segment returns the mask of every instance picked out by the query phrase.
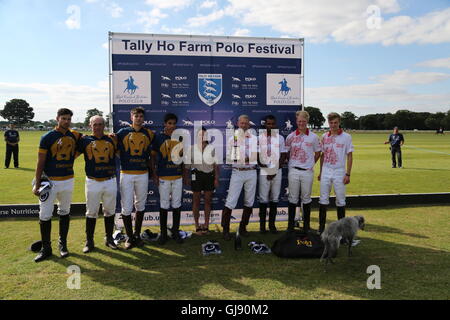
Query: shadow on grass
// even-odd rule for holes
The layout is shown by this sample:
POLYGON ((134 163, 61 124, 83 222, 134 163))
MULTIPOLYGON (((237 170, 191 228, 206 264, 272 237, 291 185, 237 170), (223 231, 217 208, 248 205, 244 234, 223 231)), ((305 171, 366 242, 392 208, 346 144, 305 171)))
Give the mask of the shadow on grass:
MULTIPOLYGON (((329 266, 327 274, 318 259, 282 259, 272 255, 254 255, 247 246, 247 242, 261 240, 270 246, 280 235, 261 235, 257 232, 250 232, 250 236, 243 239, 242 250, 235 252, 232 241, 223 241, 219 233, 213 233, 206 237, 193 237, 180 245, 171 240, 164 247, 153 244, 130 250, 115 251, 98 247, 95 254, 84 254, 72 253, 68 259, 54 259, 54 261, 66 267, 82 260, 93 267, 80 266, 85 277, 105 288, 105 294, 97 293, 96 299, 110 299, 106 287, 118 289, 123 299, 298 299, 309 299, 341 297, 360 299, 444 299, 447 291, 445 280, 448 276, 447 268, 450 263, 450 256, 447 251, 431 249, 368 238, 369 233, 362 233, 361 244, 353 249, 353 257, 347 257, 345 246, 341 247, 335 264, 329 266), (366 271, 369 265, 379 265, 382 273, 382 290, 368 290, 366 285, 369 275, 366 271), (210 239, 218 241, 221 245, 223 254, 214 256, 202 256, 200 245, 210 239)), ((389 232, 397 232, 393 227, 389 232)), ((370 225, 374 230, 378 226, 370 225)))
POLYGON ((419 170, 424 171, 422 170, 427 171, 450 171, 450 169, 438 168, 421 168, 407 167, 403 167, 403 170, 419 170))
POLYGON ((32 168, 17 167, 19 168, 11 168, 9 169, 21 171, 33 172, 36 170, 32 168))

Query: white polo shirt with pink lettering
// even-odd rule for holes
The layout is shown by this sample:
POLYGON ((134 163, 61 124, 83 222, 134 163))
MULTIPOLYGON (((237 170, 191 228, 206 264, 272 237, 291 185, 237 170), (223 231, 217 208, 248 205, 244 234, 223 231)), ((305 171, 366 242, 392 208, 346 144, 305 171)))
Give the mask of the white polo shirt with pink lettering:
POLYGON ((351 135, 347 133, 340 129, 337 135, 332 136, 330 132, 325 133, 322 137, 321 146, 324 157, 323 166, 328 168, 335 169, 345 168, 346 164, 346 158, 347 154, 354 151, 354 147, 352 143, 352 139, 351 135))
POLYGON ((321 150, 320 142, 318 136, 314 133, 307 129, 305 134, 301 133, 299 129, 289 134, 286 139, 286 150, 290 153, 288 166, 289 168, 296 167, 304 169, 312 169, 315 164, 314 158, 315 152, 320 152, 321 150))

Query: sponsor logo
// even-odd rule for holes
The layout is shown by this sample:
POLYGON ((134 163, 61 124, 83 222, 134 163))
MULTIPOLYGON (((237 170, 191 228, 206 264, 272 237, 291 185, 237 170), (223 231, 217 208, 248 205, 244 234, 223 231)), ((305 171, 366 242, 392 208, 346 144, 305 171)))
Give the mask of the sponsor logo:
POLYGON ((113 90, 114 94, 113 99, 113 104, 151 104, 151 71, 113 71, 113 90))
POLYGON ((222 74, 198 74, 198 95, 202 102, 211 107, 215 104, 221 99, 222 93, 222 74))
POLYGON ((47 190, 48 191, 41 192, 39 196, 39 198, 41 202, 45 202, 49 197, 49 191, 47 190))
POLYGON ((267 105, 301 105, 300 92, 300 75, 296 74, 266 74, 267 92, 267 105))

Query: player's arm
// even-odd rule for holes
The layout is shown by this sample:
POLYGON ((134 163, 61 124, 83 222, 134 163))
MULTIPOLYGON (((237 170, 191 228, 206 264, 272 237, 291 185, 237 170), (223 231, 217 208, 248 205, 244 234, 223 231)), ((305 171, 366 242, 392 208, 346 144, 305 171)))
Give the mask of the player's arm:
POLYGON ((349 184, 350 182, 350 177, 352 168, 353 158, 353 153, 351 152, 350 151, 347 155, 347 167, 346 174, 344 178, 344 184, 349 184))
POLYGON ((318 163, 317 162, 321 157, 321 152, 319 151, 320 152, 315 152, 314 155, 314 163, 318 163))
POLYGON ((150 159, 152 174, 152 178, 154 182, 158 187, 159 185, 159 178, 157 174, 157 167, 156 163, 157 157, 158 155, 156 151, 152 150, 150 159))
POLYGON ((46 158, 46 154, 41 152, 38 153, 38 158, 37 165, 35 173, 35 184, 32 191, 37 196, 39 195, 39 191, 38 191, 41 186, 41 177, 45 166, 46 158))
POLYGON ((318 178, 319 182, 321 179, 322 170, 323 166, 324 158, 324 153, 322 152, 320 156, 320 170, 318 178))

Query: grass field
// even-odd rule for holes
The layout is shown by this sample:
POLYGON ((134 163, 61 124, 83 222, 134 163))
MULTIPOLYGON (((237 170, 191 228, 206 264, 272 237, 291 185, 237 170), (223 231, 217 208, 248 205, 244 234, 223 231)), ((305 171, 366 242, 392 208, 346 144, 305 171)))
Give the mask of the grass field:
MULTIPOLYGON (((371 209, 349 210, 351 215, 363 214, 367 219, 366 230, 359 233, 360 245, 353 249, 353 258, 346 257, 346 248, 340 248, 338 257, 326 274, 319 260, 281 259, 273 255, 255 255, 246 247, 247 241, 261 240, 271 245, 278 235, 259 235, 256 223, 250 224, 251 237, 246 238, 242 251, 234 251, 232 242, 221 241, 219 233, 215 232, 206 237, 193 236, 180 246, 170 240, 165 246, 149 245, 129 251, 113 251, 105 248, 102 241, 103 233, 103 221, 99 220, 95 239, 98 249, 86 255, 81 252, 84 242, 84 218, 73 218, 69 238, 69 248, 71 255, 64 260, 57 256, 38 264, 32 262, 35 254, 25 249, 31 242, 39 237, 36 219, 0 220, 2 249, 0 253, 0 299, 225 299, 449 299, 450 271, 450 238, 448 220, 449 206, 429 206, 428 207, 371 209), (81 289, 67 289, 67 266, 76 265, 81 268, 81 289), (369 275, 366 271, 369 265, 378 265, 381 271, 381 289, 369 290, 366 285, 369 275), (223 254, 215 256, 202 256, 200 245, 208 239, 217 239, 221 243, 223 254)), ((317 228, 317 212, 313 212, 312 227, 317 228)), ((57 239, 57 223, 53 223, 52 238, 57 239)), ((333 210, 329 215, 329 222, 336 218, 333 210)), ((287 223, 278 223, 279 229, 284 229, 287 223)), ((56 251, 56 240, 52 247, 56 251)))
MULTIPOLYGON (((351 181, 346 193, 350 195, 374 194, 446 192, 450 191, 450 135, 437 136, 433 133, 405 133, 406 142, 403 149, 404 169, 392 169, 388 147, 382 143, 387 139, 388 133, 353 133, 353 142, 355 146, 354 159, 351 181)), ((37 203, 37 199, 31 192, 31 182, 33 178, 37 159, 37 148, 42 132, 21 132, 20 153, 20 169, 1 169, 0 180, 0 204, 37 203)), ((81 156, 75 163, 75 184, 73 202, 85 202, 84 189, 84 162, 81 156)), ((313 188, 313 195, 317 196, 319 192, 319 184, 315 182, 313 188)), ((0 151, 0 160, 4 161, 5 148, 3 146, 0 151)))

